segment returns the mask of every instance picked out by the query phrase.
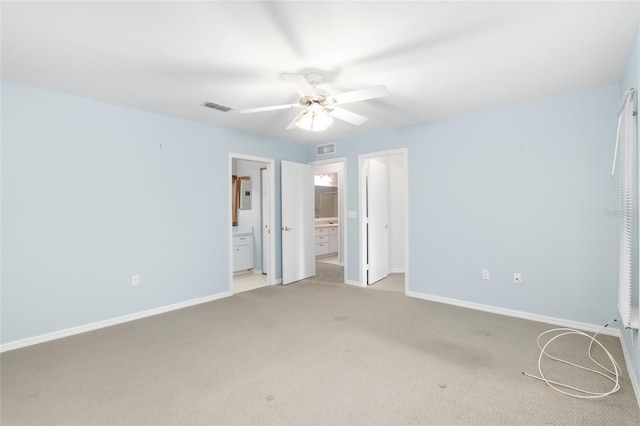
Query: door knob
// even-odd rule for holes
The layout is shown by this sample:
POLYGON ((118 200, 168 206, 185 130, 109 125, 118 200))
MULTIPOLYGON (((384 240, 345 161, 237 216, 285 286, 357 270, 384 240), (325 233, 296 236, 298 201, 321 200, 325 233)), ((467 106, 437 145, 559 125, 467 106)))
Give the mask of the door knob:
POLYGON ((389 226, 390 225, 386 224, 385 223, 384 228, 388 228, 389 226))
POLYGON ((288 231, 292 229, 288 227, 286 226, 281 229, 284 231, 288 231))

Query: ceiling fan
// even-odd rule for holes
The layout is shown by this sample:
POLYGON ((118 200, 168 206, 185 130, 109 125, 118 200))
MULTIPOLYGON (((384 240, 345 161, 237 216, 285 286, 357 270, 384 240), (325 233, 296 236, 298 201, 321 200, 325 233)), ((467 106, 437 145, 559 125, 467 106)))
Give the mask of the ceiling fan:
POLYGON ((286 128, 287 130, 297 128, 312 131, 319 131, 327 129, 333 122, 333 117, 354 125, 359 125, 365 122, 368 118, 336 106, 342 104, 372 99, 388 95, 388 91, 384 85, 379 85, 367 88, 331 95, 325 90, 315 87, 324 80, 321 73, 309 73, 304 76, 297 74, 283 74, 282 78, 289 82, 301 97, 297 103, 245 109, 239 111, 244 114, 291 108, 304 108, 301 112, 292 120, 286 128))

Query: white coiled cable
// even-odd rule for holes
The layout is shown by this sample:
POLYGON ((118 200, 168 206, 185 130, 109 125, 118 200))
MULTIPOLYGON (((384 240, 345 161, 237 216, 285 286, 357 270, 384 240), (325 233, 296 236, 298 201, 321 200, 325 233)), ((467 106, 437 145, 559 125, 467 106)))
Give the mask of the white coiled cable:
MULTIPOLYGON (((567 328, 557 328, 541 333, 537 339, 537 343, 540 350, 540 354, 538 360, 538 365, 539 377, 525 372, 521 372, 526 376, 543 381, 553 389, 563 394, 577 398, 588 399, 603 398, 616 392, 620 389, 619 378, 620 368, 610 352, 595 338, 599 333, 595 333, 593 336, 578 330, 567 328), (545 356, 550 359, 576 367, 600 375, 613 382, 613 387, 608 392, 593 392, 578 388, 570 385, 549 380, 545 376, 542 370, 542 360, 545 356), (583 336, 590 339, 588 353, 590 360, 605 371, 600 371, 549 355, 546 351, 550 344, 555 340, 568 335, 576 335, 583 336), (591 354, 594 343, 601 347, 607 356, 612 365, 613 371, 605 367, 594 359, 591 354), (559 333, 547 341, 546 345, 541 345, 541 337, 551 333, 559 333), (573 390, 580 393, 573 393, 559 388, 560 387, 573 390)), ((613 320, 605 325, 603 328, 608 326, 613 320)))

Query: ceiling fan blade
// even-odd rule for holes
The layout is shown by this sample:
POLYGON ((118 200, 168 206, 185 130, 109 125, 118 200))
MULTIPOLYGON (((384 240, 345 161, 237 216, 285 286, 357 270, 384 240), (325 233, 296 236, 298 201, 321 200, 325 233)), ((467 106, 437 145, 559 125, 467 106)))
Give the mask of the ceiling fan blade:
POLYGON ((343 93, 332 96, 329 97, 329 101, 336 104, 351 103, 385 96, 389 95, 389 91, 387 89, 384 85, 378 85, 371 87, 367 88, 343 93))
POLYGON ((316 96, 316 92, 303 75, 295 74, 282 74, 282 78, 289 82, 300 96, 305 97, 312 97, 316 96))
POLYGON ((263 107, 251 108, 239 110, 239 112, 244 114, 249 113, 253 113, 267 111, 285 109, 300 107, 302 107, 302 105, 298 103, 294 104, 279 105, 263 107))
POLYGON ((328 114, 333 117, 349 123, 355 125, 359 125, 367 121, 369 119, 366 117, 338 107, 331 107, 334 108, 330 111, 327 109, 328 114))
POLYGON ((296 116, 289 124, 289 125, 284 129, 289 130, 297 128, 297 126, 295 126, 295 124, 302 116, 306 111, 305 109, 298 114, 296 116))

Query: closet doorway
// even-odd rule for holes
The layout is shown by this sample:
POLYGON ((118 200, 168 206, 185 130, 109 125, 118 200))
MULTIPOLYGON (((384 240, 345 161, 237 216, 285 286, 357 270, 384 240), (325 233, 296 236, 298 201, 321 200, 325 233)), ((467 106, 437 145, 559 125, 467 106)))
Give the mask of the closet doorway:
POLYGON ((235 293, 251 290, 275 283, 275 259, 274 255, 275 243, 272 232, 274 228, 274 159, 235 154, 230 154, 229 160, 230 180, 230 245, 230 290, 235 293))
POLYGON ((407 149, 395 150, 359 155, 360 193, 360 206, 361 216, 360 221, 361 285, 407 293, 408 279, 406 275, 408 260, 408 193, 407 149))

